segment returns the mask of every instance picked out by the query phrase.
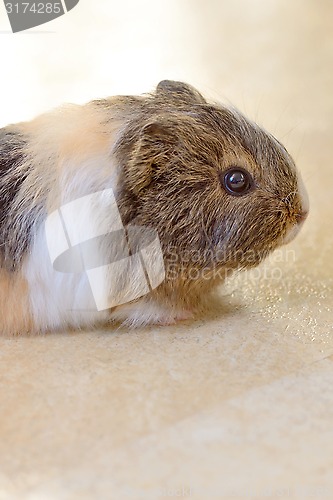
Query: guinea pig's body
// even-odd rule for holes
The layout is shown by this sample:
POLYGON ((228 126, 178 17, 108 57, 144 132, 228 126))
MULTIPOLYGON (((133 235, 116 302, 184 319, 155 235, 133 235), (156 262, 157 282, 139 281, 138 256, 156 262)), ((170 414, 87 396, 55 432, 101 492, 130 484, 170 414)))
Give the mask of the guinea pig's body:
MULTIPOLYGON (((277 140, 234 110, 210 104, 192 87, 178 82, 163 81, 153 94, 139 97, 123 96, 91 102, 84 106, 71 105, 41 116, 30 122, 9 126, 0 130, 0 331, 7 333, 15 333, 73 327, 78 328, 115 320, 135 326, 150 323, 167 323, 190 317, 210 301, 210 294, 228 273, 236 269, 255 266, 273 250, 296 234, 308 210, 306 195, 291 157, 277 140), (92 293, 84 273, 59 272, 52 264, 45 234, 45 223, 49 215, 70 202, 106 190, 112 190, 123 225, 154 229, 158 235, 164 261, 165 275, 161 283, 140 298, 100 311, 85 307, 87 294, 92 293)), ((99 249, 101 261, 107 262, 110 246, 103 244, 99 249)), ((78 225, 83 224, 78 214, 78 225)))

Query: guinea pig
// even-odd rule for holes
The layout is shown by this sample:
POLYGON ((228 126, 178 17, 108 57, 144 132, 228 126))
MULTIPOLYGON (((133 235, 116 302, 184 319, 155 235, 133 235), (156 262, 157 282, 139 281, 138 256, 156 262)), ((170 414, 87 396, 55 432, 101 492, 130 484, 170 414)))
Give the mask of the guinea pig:
POLYGON ((131 326, 151 324, 167 324, 194 317, 209 306, 213 292, 231 272, 257 266, 270 252, 293 239, 299 231, 308 214, 308 200, 304 186, 291 156, 277 139, 235 109, 210 103, 194 88, 184 82, 161 81, 153 93, 140 96, 120 96, 92 101, 85 105, 67 105, 27 122, 7 126, 0 130, 0 331, 7 333, 41 332, 53 329, 93 327, 103 323, 116 322, 131 326), (80 247, 65 231, 69 218, 74 230, 86 240, 80 247), (90 264, 77 265, 88 245, 90 264), (71 257, 56 265, 56 257, 72 251, 71 257), (93 291, 101 295, 102 306, 96 307, 93 291), (158 268, 158 279, 154 281, 151 273, 158 268), (129 236, 130 231, 136 243, 131 246, 129 236), (146 241, 140 249, 140 237, 146 241))

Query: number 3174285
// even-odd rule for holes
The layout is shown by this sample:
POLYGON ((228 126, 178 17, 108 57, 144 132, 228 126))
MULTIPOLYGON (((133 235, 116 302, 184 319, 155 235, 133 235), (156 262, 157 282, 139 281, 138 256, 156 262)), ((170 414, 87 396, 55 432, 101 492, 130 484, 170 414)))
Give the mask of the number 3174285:
POLYGON ((5 4, 5 6, 8 14, 15 13, 20 14, 18 13, 26 14, 24 13, 45 14, 52 14, 50 13, 59 14, 62 12, 62 6, 61 2, 45 2, 31 3, 31 2, 13 3, 9 2, 5 4))

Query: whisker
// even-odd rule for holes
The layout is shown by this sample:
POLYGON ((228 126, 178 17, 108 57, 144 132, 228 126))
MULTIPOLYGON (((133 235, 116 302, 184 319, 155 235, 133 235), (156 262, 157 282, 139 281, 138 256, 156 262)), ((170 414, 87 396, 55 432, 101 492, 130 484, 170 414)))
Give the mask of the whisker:
POLYGON ((290 204, 290 200, 291 196, 295 196, 297 193, 297 191, 291 191, 282 201, 287 204, 290 204))

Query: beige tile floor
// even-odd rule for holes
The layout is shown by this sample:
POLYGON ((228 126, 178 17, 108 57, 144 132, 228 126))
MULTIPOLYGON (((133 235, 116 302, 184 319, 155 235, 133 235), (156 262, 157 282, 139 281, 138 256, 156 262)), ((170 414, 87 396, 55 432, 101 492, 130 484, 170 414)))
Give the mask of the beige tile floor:
POLYGON ((333 3, 329 0, 211 0, 111 1, 82 2, 67 15, 30 33, 12 35, 3 9, 0 5, 1 91, 0 95, 1 125, 26 118, 64 101, 80 102, 107 94, 148 91, 162 78, 184 79, 195 85, 212 98, 230 101, 282 139, 296 159, 305 180, 311 200, 311 214, 299 238, 258 270, 231 280, 221 291, 221 314, 191 324, 134 331, 103 331, 48 335, 35 338, 0 338, 0 499, 149 499, 177 497, 203 499, 260 498, 333 498, 333 262, 332 258, 333 176, 333 3))

